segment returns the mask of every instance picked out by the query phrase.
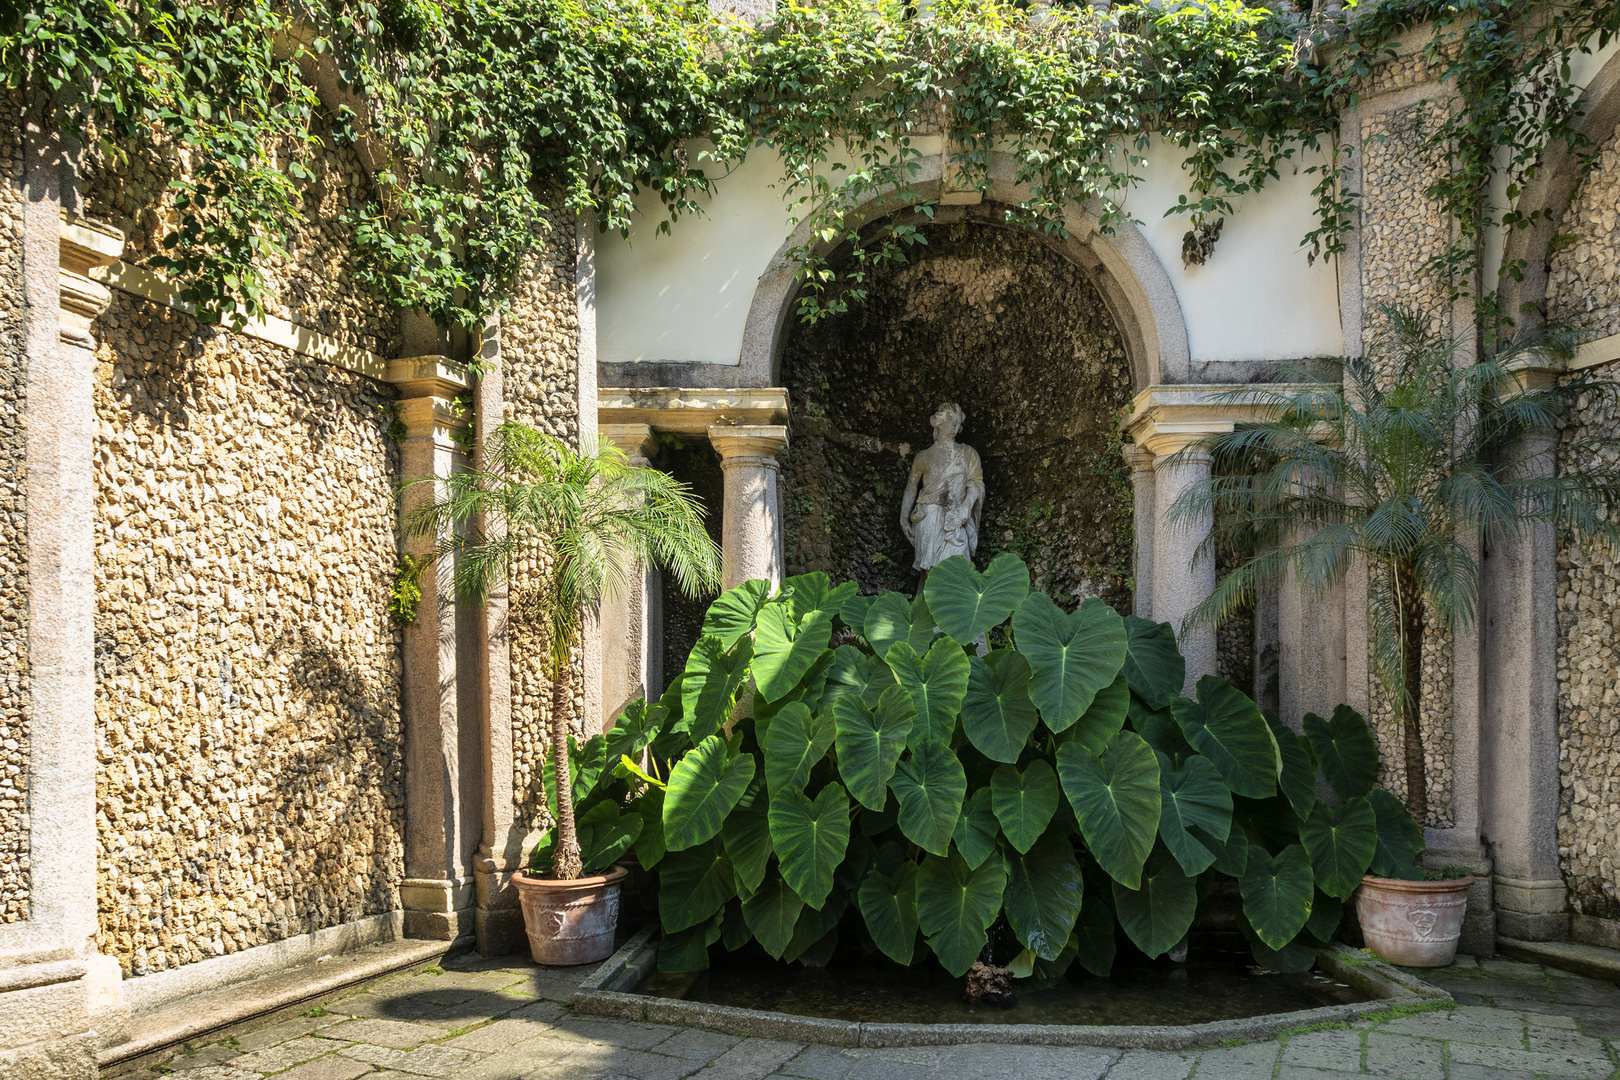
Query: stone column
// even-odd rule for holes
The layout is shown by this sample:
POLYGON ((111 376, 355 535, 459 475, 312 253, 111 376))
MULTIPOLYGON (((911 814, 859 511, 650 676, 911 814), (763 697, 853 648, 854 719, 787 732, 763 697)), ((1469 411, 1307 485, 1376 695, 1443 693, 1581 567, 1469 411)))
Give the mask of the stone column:
POLYGON ((1134 614, 1145 619, 1153 619, 1153 600, 1155 524, 1157 517, 1155 493, 1154 454, 1132 443, 1126 443, 1120 448, 1130 468, 1134 503, 1135 567, 1134 614))
POLYGON ((1204 436, 1185 435, 1178 437, 1161 436, 1148 443, 1148 450, 1154 453, 1154 507, 1152 617, 1158 622, 1169 622, 1176 632, 1181 651, 1186 661, 1185 693, 1192 695, 1199 677, 1217 672, 1216 635, 1212 625, 1183 628, 1183 623, 1189 613, 1212 594, 1216 583, 1214 558, 1195 558, 1214 524, 1208 511, 1196 520, 1171 525, 1165 517, 1182 495, 1210 478, 1211 455, 1193 449, 1204 436))
POLYGON ((723 589, 751 579, 766 579, 775 589, 783 578, 782 536, 778 497, 778 454, 788 445, 787 427, 778 425, 709 426, 709 440, 721 457, 724 480, 722 547, 725 559, 723 589))
MULTIPOLYGON (((649 565, 639 579, 629 584, 624 596, 608 596, 601 606, 600 619, 603 659, 601 728, 611 727, 629 701, 657 692, 661 630, 657 608, 661 585, 659 568, 649 565)), ((650 468, 649 457, 656 449, 656 440, 650 424, 600 424, 599 435, 625 453, 633 467, 650 468)))
POLYGON ((1315 598, 1305 591, 1290 570, 1281 586, 1276 599, 1277 617, 1279 715, 1292 729, 1301 730, 1304 713, 1312 712, 1328 718, 1336 706, 1345 701, 1346 682, 1345 591, 1342 584, 1330 588, 1325 595, 1315 598))
MULTIPOLYGON (((451 941, 473 929, 474 889, 468 855, 477 841, 474 812, 465 802, 461 722, 458 715, 457 616, 451 559, 442 559, 420 577, 421 596, 415 622, 404 629, 403 690, 406 793, 405 879, 400 889, 407 936, 451 941)), ((415 482, 448 475, 459 464, 460 448, 451 436, 466 423, 453 399, 468 385, 464 369, 445 357, 425 356, 389 361, 385 378, 400 390, 398 416, 406 431, 400 443, 400 479, 407 484, 400 497, 402 549, 419 563, 435 547, 433 537, 414 538, 407 532, 412 513, 433 501, 441 490, 438 484, 415 482)), ((468 765, 482 774, 476 759, 468 765)))
MULTIPOLYGON (((1486 553, 1484 564, 1484 709, 1480 735, 1483 826, 1493 862, 1497 927, 1504 937, 1531 940, 1562 940, 1568 936, 1565 887, 1558 860, 1556 829, 1560 792, 1557 717, 1556 545, 1552 527, 1543 525, 1505 539, 1486 553)), ((1556 464, 1556 437, 1539 435, 1523 438, 1511 448, 1507 469, 1551 476, 1556 464)))

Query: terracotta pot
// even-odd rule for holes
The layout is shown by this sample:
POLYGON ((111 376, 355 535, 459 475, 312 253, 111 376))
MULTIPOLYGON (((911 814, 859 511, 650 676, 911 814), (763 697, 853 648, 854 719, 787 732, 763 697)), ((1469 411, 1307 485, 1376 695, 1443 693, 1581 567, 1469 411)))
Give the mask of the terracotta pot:
POLYGON ((1443 967, 1451 964, 1456 955, 1469 888, 1477 881, 1474 876, 1442 881, 1411 881, 1366 875, 1356 893, 1356 910, 1367 947, 1389 962, 1408 967, 1443 967))
POLYGON ((605 875, 569 880, 545 879, 520 871, 511 879, 518 890, 533 959, 541 965, 568 966, 601 961, 614 952, 620 902, 620 883, 628 872, 622 867, 614 866, 605 875))

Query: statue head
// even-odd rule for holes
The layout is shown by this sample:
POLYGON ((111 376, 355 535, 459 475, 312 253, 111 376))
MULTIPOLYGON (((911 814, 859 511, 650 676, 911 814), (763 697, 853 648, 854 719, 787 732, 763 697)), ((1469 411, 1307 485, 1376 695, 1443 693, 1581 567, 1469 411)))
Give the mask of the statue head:
POLYGON ((937 438, 945 438, 954 439, 960 432, 965 420, 965 413, 955 402, 946 402, 937 408, 930 421, 937 438))

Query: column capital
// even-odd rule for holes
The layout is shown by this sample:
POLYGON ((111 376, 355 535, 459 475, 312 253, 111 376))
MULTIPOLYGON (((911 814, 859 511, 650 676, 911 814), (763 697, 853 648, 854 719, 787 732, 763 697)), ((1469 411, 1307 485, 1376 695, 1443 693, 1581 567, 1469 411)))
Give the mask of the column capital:
POLYGON ((652 427, 645 423, 610 423, 598 425, 598 436, 603 440, 611 443, 627 456, 634 465, 645 466, 656 451, 656 436, 652 427))
POLYGON ((598 428, 622 424, 645 424, 657 431, 704 437, 713 426, 786 424, 789 414, 787 389, 777 387, 735 388, 638 387, 604 388, 598 390, 598 428))
POLYGON ((1121 447, 1121 453, 1133 473, 1152 473, 1155 454, 1145 448, 1132 443, 1123 443, 1121 447))
POLYGON ((109 287, 90 278, 91 271, 112 264, 121 256, 125 240, 124 234, 117 229, 64 215, 59 227, 60 334, 63 341, 86 348, 94 349, 94 340, 90 334, 90 323, 106 309, 112 299, 109 287))
POLYGON ((1277 398, 1305 389, 1306 384, 1193 384, 1151 386, 1136 395, 1126 413, 1124 425, 1125 433, 1136 445, 1158 458, 1167 457, 1234 430, 1238 423, 1269 418, 1277 413, 1277 398))
POLYGON ((711 426, 706 430, 711 444, 720 455, 723 467, 736 463, 766 466, 773 469, 778 468, 777 456, 788 444, 788 428, 783 425, 740 425, 736 426, 711 426))
POLYGON ((394 384, 402 397, 396 407, 397 420, 405 427, 404 440, 430 439, 448 449, 457 448, 454 435, 471 423, 470 411, 455 400, 468 386, 466 367, 444 356, 427 355, 392 359, 386 362, 384 380, 394 384))

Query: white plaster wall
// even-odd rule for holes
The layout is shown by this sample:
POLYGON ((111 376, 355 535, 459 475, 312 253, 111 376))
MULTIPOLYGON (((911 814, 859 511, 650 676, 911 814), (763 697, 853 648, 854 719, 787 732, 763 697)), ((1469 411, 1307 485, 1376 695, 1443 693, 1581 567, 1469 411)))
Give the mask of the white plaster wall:
MULTIPOLYGON (((788 210, 774 184, 779 176, 774 155, 761 147, 719 184, 719 196, 706 202, 706 215, 676 221, 671 234, 658 234, 656 199, 651 201, 627 240, 614 234, 598 237, 598 358, 607 363, 670 361, 737 365, 754 286, 789 233, 788 210)), ((1313 175, 1303 173, 1315 156, 1284 164, 1281 180, 1242 200, 1237 214, 1229 217, 1213 259, 1204 267, 1183 268, 1180 253, 1187 218, 1163 216, 1186 189, 1179 150, 1157 139, 1148 151, 1144 180, 1125 201, 1169 274, 1186 317, 1193 361, 1262 361, 1337 354, 1342 351, 1335 273, 1321 260, 1309 266, 1299 241, 1314 225, 1313 175)))

